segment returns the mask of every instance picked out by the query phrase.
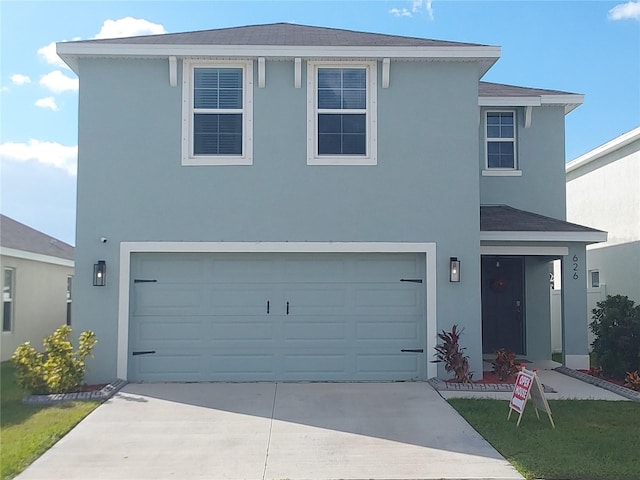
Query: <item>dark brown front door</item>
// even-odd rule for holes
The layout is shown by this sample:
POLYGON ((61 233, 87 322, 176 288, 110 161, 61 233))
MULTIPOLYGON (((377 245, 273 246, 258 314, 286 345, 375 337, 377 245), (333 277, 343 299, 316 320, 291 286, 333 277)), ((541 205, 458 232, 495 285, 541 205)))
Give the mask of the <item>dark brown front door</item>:
POLYGON ((482 256, 482 317, 483 353, 492 354, 498 349, 503 348, 521 355, 525 355, 524 302, 524 266, 522 257, 504 257, 482 256))

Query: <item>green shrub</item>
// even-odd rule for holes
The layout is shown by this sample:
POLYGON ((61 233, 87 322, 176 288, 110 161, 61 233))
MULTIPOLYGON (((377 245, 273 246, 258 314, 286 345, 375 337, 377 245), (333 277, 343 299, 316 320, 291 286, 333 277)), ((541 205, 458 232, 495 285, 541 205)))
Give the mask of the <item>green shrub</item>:
POLYGON ((79 338, 78 350, 73 352, 73 347, 68 338, 72 331, 68 325, 62 325, 54 333, 43 340, 45 354, 37 352, 28 341, 17 348, 11 359, 15 366, 16 378, 17 383, 26 391, 37 394, 56 393, 65 393, 73 390, 83 382, 85 371, 85 358, 89 355, 96 344, 97 340, 94 333, 90 331, 82 332, 79 338))
POLYGON ((597 303, 597 308, 592 310, 593 320, 589 326, 596 338, 592 344, 596 363, 602 370, 604 374, 623 380, 626 372, 632 372, 640 369, 640 305, 635 306, 633 301, 626 296, 617 295, 615 296, 607 296, 606 300, 597 303))

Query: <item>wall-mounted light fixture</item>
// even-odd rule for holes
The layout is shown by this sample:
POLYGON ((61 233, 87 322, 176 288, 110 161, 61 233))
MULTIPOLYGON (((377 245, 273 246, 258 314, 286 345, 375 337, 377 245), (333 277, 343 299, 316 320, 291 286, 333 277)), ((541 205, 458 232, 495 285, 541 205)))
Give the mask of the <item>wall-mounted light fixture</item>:
POLYGON ((103 260, 99 260, 98 263, 94 264, 93 273, 93 286, 105 286, 106 282, 106 262, 103 260))
POLYGON ((450 257, 450 282, 460 282, 460 266, 461 262, 459 261, 457 257, 450 257))

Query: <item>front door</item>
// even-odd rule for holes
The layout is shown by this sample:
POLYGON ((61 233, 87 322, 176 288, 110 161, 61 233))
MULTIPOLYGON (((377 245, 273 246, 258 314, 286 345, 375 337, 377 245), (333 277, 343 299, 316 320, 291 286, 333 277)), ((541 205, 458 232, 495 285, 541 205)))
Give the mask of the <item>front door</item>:
POLYGON ((504 257, 482 256, 482 317, 483 353, 492 354, 498 349, 503 348, 521 355, 525 354, 524 295, 524 266, 522 257, 504 257))

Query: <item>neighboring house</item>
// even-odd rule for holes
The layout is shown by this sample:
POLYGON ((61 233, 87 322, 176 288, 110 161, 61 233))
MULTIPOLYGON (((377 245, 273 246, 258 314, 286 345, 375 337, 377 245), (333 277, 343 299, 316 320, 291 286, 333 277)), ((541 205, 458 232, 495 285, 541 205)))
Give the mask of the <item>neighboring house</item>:
MULTIPOLYGON (((608 231, 607 242, 587 246, 587 268, 588 308, 587 323, 591 322, 591 310, 596 307, 597 302, 605 299, 607 295, 625 295, 640 305, 640 126, 570 161, 566 167, 567 220, 608 231)), ((559 332, 560 316, 556 313, 553 322, 559 332)))
POLYGON ((483 355, 503 346, 531 359, 551 358, 549 263, 557 258, 565 262, 564 316, 566 365, 587 367, 585 245, 606 239, 606 233, 565 222, 564 116, 583 102, 579 94, 478 82, 501 55, 498 47, 286 24, 271 24, 195 32, 57 44, 58 55, 79 75, 79 157, 76 265, 83 280, 94 271, 95 282, 77 281, 74 311, 77 327, 95 331, 100 342, 88 370, 91 381, 108 380, 116 376, 132 381, 421 380, 444 373, 433 361, 438 332, 457 324, 465 329, 461 341, 477 378, 481 376, 483 355))
POLYGON ((4 215, 0 215, 0 260, 2 272, 3 299, 1 343, 1 361, 8 360, 19 345, 28 341, 38 350, 42 350, 42 340, 60 326, 71 323, 71 306, 72 282, 74 271, 74 248, 70 245, 20 223, 4 215))
POLYGON ((604 287, 604 294, 617 295, 625 295, 640 304, 640 126, 626 133, 568 163, 566 167, 567 197, 567 220, 591 226, 608 232, 607 242, 587 247, 587 287, 592 288, 604 287))

